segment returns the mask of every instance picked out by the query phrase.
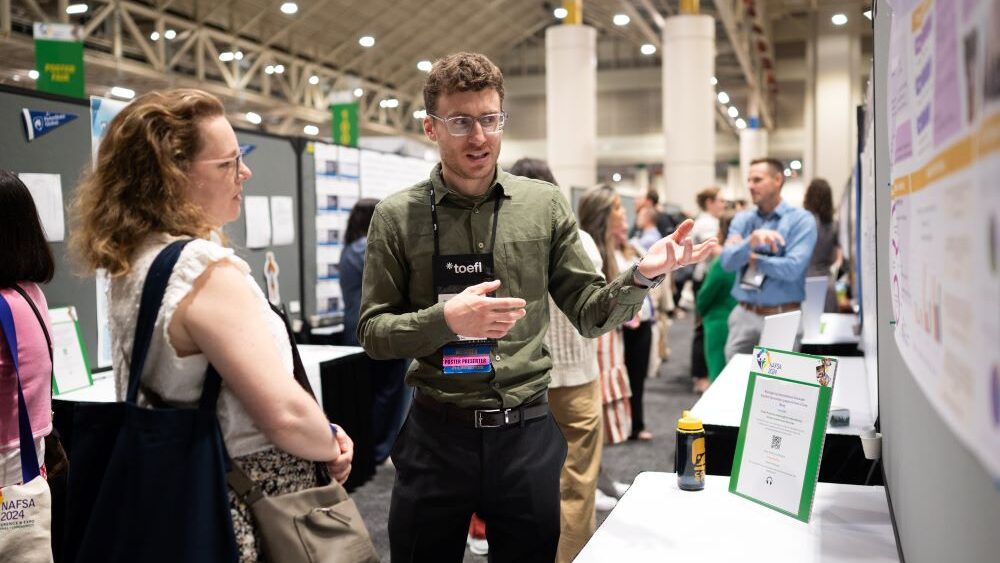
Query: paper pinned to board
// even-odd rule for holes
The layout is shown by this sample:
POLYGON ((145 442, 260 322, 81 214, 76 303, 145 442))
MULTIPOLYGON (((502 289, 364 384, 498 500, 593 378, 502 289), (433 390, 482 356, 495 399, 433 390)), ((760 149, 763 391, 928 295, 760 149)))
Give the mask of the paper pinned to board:
POLYGON ((272 229, 272 245, 277 246, 294 244, 295 239, 295 226, 293 204, 293 198, 289 196, 272 196, 270 199, 270 205, 272 229))
POLYGON ((246 236, 246 248, 257 249, 266 247, 271 244, 272 229, 268 197, 264 196, 246 196, 244 200, 245 208, 246 236))
POLYGON ((65 237, 63 200, 61 184, 61 178, 59 174, 23 173, 18 175, 22 182, 26 185, 34 200, 37 211, 46 235, 46 240, 50 242, 63 241, 65 237))

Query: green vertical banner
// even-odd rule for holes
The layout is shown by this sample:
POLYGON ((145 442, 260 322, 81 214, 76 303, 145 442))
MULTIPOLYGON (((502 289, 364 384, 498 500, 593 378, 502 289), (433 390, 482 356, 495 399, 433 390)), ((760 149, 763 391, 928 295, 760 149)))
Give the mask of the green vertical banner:
POLYGON ((79 25, 65 24, 39 23, 35 22, 34 27, 36 70, 40 73, 36 83, 37 90, 45 92, 80 98, 85 98, 85 89, 82 29, 79 25))
POLYGON ((332 117, 332 138, 335 144, 345 146, 358 147, 359 125, 359 106, 357 102, 349 102, 351 103, 334 104, 330 105, 332 117))

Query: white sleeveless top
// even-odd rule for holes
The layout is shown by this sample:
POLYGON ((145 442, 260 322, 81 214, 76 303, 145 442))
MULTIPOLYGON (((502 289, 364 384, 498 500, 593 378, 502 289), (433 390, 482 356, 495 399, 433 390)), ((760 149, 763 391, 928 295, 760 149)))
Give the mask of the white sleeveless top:
MULTIPOLYGON (((228 260, 246 274, 246 281, 258 298, 260 315, 264 318, 278 349, 284 372, 272 376, 293 379, 293 360, 286 330, 282 320, 272 312, 262 291, 252 279, 249 266, 230 249, 210 240, 195 239, 184 248, 172 273, 157 318, 142 376, 138 401, 140 405, 150 405, 143 391, 150 390, 171 406, 196 408, 203 388, 208 361, 203 353, 181 357, 169 341, 167 329, 177 307, 191 289, 197 278, 214 262, 228 260)), ((169 243, 180 238, 160 233, 148 237, 135 253, 130 274, 112 279, 108 295, 113 362, 117 400, 124 400, 127 391, 128 371, 143 286, 148 271, 157 254, 169 243)), ((223 380, 217 410, 224 441, 231 457, 239 457, 275 447, 253 421, 244 407, 228 388, 223 374, 223 380)))

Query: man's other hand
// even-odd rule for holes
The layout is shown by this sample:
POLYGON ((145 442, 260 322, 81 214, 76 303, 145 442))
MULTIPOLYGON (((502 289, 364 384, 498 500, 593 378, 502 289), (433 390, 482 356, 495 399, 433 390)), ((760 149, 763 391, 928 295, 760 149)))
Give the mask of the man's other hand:
POLYGON ((475 338, 488 338, 499 339, 506 335, 513 327, 516 322, 525 316, 526 300, 518 298, 493 298, 486 295, 497 290, 502 283, 498 280, 473 285, 446 302, 444 310, 445 319, 448 326, 455 334, 475 338))

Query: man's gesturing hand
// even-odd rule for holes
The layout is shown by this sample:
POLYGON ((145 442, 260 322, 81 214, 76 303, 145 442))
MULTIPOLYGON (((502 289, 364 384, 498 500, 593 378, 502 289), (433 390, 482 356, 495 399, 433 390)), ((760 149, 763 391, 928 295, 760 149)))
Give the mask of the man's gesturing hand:
POLYGON ((699 262, 712 255, 712 251, 718 243, 715 237, 694 246, 689 234, 693 226, 693 220, 687 219, 677 227, 671 235, 662 238, 651 246, 648 252, 639 264, 639 271, 646 277, 651 279, 686 265, 699 262))
POLYGON ((445 303, 444 311, 445 319, 449 328, 458 335, 477 338, 488 338, 499 339, 506 335, 518 320, 525 316, 525 300, 518 298, 493 298, 485 295, 496 290, 501 286, 499 279, 469 287, 445 303))
POLYGON ((783 237, 778 231, 767 229, 759 229, 751 232, 749 239, 749 244, 752 249, 761 246, 768 246, 772 252, 777 253, 780 248, 777 247, 786 245, 783 237))

